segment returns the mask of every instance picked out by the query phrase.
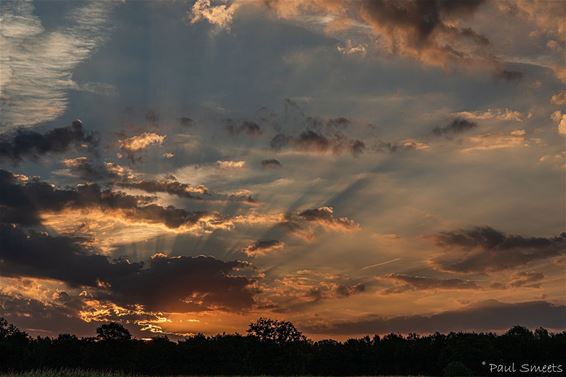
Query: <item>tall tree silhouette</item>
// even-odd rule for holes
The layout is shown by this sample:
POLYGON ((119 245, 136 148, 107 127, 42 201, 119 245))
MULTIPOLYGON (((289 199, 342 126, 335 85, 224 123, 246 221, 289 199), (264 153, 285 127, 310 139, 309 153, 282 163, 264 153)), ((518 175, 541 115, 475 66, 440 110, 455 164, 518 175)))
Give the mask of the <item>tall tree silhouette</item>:
POLYGON ((102 325, 96 329, 97 334, 97 338, 104 341, 122 341, 131 339, 131 335, 129 331, 125 327, 118 323, 112 322, 111 323, 102 325))

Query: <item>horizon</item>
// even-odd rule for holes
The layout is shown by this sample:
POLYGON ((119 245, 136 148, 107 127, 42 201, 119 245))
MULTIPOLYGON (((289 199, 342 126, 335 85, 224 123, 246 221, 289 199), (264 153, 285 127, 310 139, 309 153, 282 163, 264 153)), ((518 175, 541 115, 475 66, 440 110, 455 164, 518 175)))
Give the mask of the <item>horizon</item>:
POLYGON ((430 2, 233 0, 159 1, 65 1, 4 0, 0 8, 0 316, 32 335, 56 336, 63 331, 85 336, 103 323, 119 322, 137 338, 165 335, 172 339, 192 334, 244 333, 249 323, 261 317, 290 321, 310 339, 336 339, 390 333, 504 332, 516 325, 558 332, 566 330, 566 28, 566 1, 482 1, 430 2))

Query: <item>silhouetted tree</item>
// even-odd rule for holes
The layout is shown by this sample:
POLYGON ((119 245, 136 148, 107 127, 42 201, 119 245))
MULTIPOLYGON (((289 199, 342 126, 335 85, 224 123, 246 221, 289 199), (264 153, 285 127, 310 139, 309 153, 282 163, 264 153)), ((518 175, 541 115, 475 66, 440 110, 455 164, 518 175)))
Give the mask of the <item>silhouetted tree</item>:
POLYGON ((306 337, 299 331, 295 327, 290 321, 280 321, 262 317, 249 325, 247 332, 250 336, 256 337, 263 341, 269 340, 279 343, 284 343, 305 341, 306 337))
MULTIPOLYGON (((489 365, 481 362, 508 363, 512 361, 534 365, 554 365, 556 374, 565 369, 564 354, 566 347, 566 332, 551 333, 541 327, 533 332, 526 328, 517 326, 503 334, 487 333, 458 333, 423 335, 411 334, 407 336, 396 334, 348 339, 344 341, 326 340, 310 341, 289 322, 262 318, 249 325, 248 336, 237 334, 222 334, 211 336, 200 334, 173 341, 164 336, 148 340, 132 339, 127 329, 116 323, 104 324, 97 329, 98 337, 80 338, 66 333, 55 338, 39 337, 33 339, 4 320, 0 318, 0 372, 54 369, 85 369, 124 372, 128 375, 309 375, 341 376, 366 375, 425 375, 438 376, 489 375, 489 365)), ((508 376, 525 376, 526 373, 504 373, 508 376)))
POLYGON ((131 339, 131 335, 129 331, 125 327, 118 323, 113 322, 106 324, 101 326, 96 329, 98 339, 105 341, 122 341, 131 339))

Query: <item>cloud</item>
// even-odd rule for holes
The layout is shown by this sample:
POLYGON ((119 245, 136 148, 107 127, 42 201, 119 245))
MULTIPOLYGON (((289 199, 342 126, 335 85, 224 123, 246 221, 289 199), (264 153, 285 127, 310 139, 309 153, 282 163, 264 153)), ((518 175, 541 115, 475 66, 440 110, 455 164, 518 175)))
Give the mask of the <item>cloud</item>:
POLYGON ((161 224, 170 229, 175 229, 179 231, 191 231, 211 227, 221 227, 225 225, 220 216, 212 213, 198 212, 191 212, 170 206, 164 207, 151 203, 151 199, 146 197, 128 195, 124 193, 110 190, 102 190, 97 184, 87 184, 79 185, 72 189, 59 189, 50 184, 36 180, 30 180, 23 185, 15 175, 0 169, 0 206, 3 210, 0 214, 0 222, 13 222, 26 225, 37 225, 41 223, 40 216, 42 212, 61 212, 68 209, 99 209, 109 216, 117 216, 129 221, 153 224, 161 224))
POLYGON ((201 256, 195 257, 169 257, 163 254, 155 254, 147 264, 139 263, 131 263, 123 259, 111 261, 105 256, 98 254, 94 251, 84 249, 76 239, 26 230, 14 225, 0 224, 0 257, 3 262, 0 267, 3 276, 50 278, 60 280, 72 286, 90 286, 99 289, 96 293, 100 298, 127 305, 142 305, 148 310, 156 310, 170 312, 201 311, 212 307, 239 310, 250 307, 253 303, 253 280, 240 274, 239 270, 250 267, 247 263, 236 261, 224 262, 212 257, 201 256))
POLYGON ((79 309, 60 301, 45 302, 19 294, 11 295, 0 293, 0 309, 4 318, 18 327, 33 335, 44 336, 56 336, 59 334, 71 332, 78 335, 91 336, 95 333, 95 325, 84 322, 80 317, 79 309))
POLYGON ((460 112, 455 113, 456 116, 462 118, 469 120, 493 120, 512 121, 523 122, 523 115, 518 111, 514 111, 506 108, 504 109, 489 109, 486 111, 476 111, 472 112, 468 111, 460 112))
POLYGON ((314 230, 313 226, 318 226, 328 230, 343 232, 349 232, 356 231, 361 227, 355 221, 346 217, 335 217, 333 207, 324 206, 322 207, 308 209, 285 215, 284 221, 278 224, 292 234, 310 240, 314 238, 314 230))
POLYGON ((239 2, 234 2, 230 4, 222 4, 214 6, 210 0, 198 0, 194 3, 189 15, 190 22, 194 24, 202 20, 207 20, 210 24, 215 25, 223 29, 229 30, 235 12, 240 6, 239 2))
POLYGON ((256 137, 261 136, 263 132, 261 128, 257 123, 250 121, 242 121, 239 125, 234 121, 230 119, 227 121, 226 130, 232 135, 236 136, 242 134, 251 137, 256 137))
POLYGON ((337 47, 337 51, 345 55, 358 55, 365 56, 367 52, 367 46, 363 44, 356 44, 349 39, 344 45, 338 45, 337 47))
POLYGON ((265 159, 267 160, 262 160, 261 163, 262 168, 267 169, 277 169, 282 167, 282 166, 281 162, 276 159, 265 159))
POLYGON ((131 169, 109 162, 105 162, 104 164, 92 163, 88 157, 81 156, 76 158, 63 160, 63 164, 72 172, 78 174, 79 177, 90 182, 104 180, 133 179, 135 178, 135 174, 131 169))
POLYGON ((155 254, 150 260, 147 267, 139 270, 135 273, 118 276, 109 282, 113 298, 117 303, 141 304, 148 310, 153 310, 167 312, 186 312, 216 309, 242 310, 250 308, 254 302, 255 289, 253 285, 255 280, 243 274, 243 270, 249 269, 250 265, 244 262, 236 261, 225 262, 209 256, 188 257, 184 256, 169 257, 163 254, 155 254))
POLYGON ((252 257, 265 255, 282 249, 286 245, 282 242, 277 240, 259 240, 249 245, 245 248, 243 250, 244 253, 249 256, 252 257))
POLYGON ((219 169, 234 169, 243 168, 245 165, 245 161, 222 161, 218 160, 216 164, 219 169))
MULTIPOLYGON (((509 134, 500 133, 477 135, 479 136, 470 136, 464 140, 464 148, 461 149, 462 152, 470 152, 492 150, 512 148, 528 146, 529 141, 526 136, 526 131, 521 129, 511 131, 509 134)), ((537 142, 537 139, 530 139, 534 142, 537 142)))
POLYGON ((540 283, 544 278, 544 274, 541 272, 518 272, 513 275, 513 278, 510 283, 510 286, 515 287, 522 287, 524 286, 536 288, 540 287, 540 283))
POLYGON ((386 276, 388 278, 404 284, 395 287, 389 288, 382 292, 386 294, 397 293, 414 290, 448 289, 458 290, 463 289, 477 289, 479 288, 475 282, 471 281, 454 278, 448 279, 435 278, 431 277, 415 276, 404 274, 390 274, 386 276))
POLYGON ((411 139, 407 139, 397 142, 385 142, 381 141, 376 144, 373 149, 379 152, 386 151, 392 153, 403 151, 421 150, 425 150, 430 148, 429 144, 411 139))
POLYGON ((118 141, 119 147, 130 154, 141 151, 147 148, 152 145, 161 145, 165 140, 167 136, 157 134, 152 132, 147 132, 137 135, 127 138, 118 141))
MULTIPOLYGON (((365 36, 369 28, 380 47, 391 54, 399 55, 420 61, 428 65, 446 67, 457 64, 464 67, 472 65, 495 67, 497 64, 496 60, 489 52, 490 41, 484 36, 470 28, 461 26, 462 21, 472 16, 484 0, 475 0, 462 2, 430 1, 399 2, 383 0, 373 0, 342 2, 330 1, 317 1, 305 2, 274 0, 266 3, 260 2, 233 2, 229 17, 222 17, 222 23, 212 20, 208 22, 225 25, 232 20, 233 13, 239 5, 263 6, 281 18, 295 21, 304 24, 309 20, 316 19, 325 26, 326 32, 336 35, 336 31, 356 31, 365 36)), ((229 13, 222 9, 221 14, 229 13)), ((206 18, 200 16, 197 21, 206 18)), ((352 51, 346 48, 342 51, 352 51)))
POLYGON ((551 97, 550 102, 551 104, 558 105, 566 105, 566 90, 563 90, 559 92, 551 97))
POLYGON ((516 71, 504 70, 500 70, 495 73, 495 78, 501 80, 513 82, 515 82, 519 81, 523 79, 524 75, 522 72, 516 71))
POLYGON ((81 121, 75 120, 70 126, 52 129, 43 134, 31 130, 19 129, 12 133, 0 134, 0 160, 7 159, 14 161, 19 161, 26 157, 34 159, 49 153, 61 153, 66 151, 73 146, 77 147, 85 145, 91 147, 97 146, 98 140, 95 134, 85 132, 81 121))
POLYGON ((433 133, 438 136, 453 134, 457 134, 471 130, 477 127, 477 123, 461 118, 455 118, 447 125, 443 127, 437 127, 433 129, 433 133))
POLYGON ((561 135, 566 135, 566 113, 562 114, 560 110, 556 111, 551 114, 551 118, 558 128, 558 133, 561 135))
POLYGON ((554 237, 527 237, 519 235, 510 235, 486 226, 462 230, 441 232, 431 237, 438 245, 445 249, 444 255, 434 258, 432 263, 443 270, 457 272, 476 272, 480 273, 504 270, 521 266, 566 254, 566 232, 554 237))
POLYGON ((3 120, 0 127, 32 126, 39 123, 55 119, 65 111, 68 103, 68 90, 79 88, 93 89, 92 85, 75 83, 72 79, 72 72, 76 66, 88 59, 94 50, 104 42, 109 31, 108 18, 115 2, 107 1, 99 2, 95 1, 83 2, 66 15, 71 22, 70 27, 56 27, 51 31, 46 30, 38 17, 34 15, 34 6, 32 1, 3 1, 1 5, 2 27, 0 31, 0 49, 3 53, 0 59, 0 94, 3 99, 0 105, 3 120))
POLYGON ((202 185, 193 186, 189 184, 178 182, 174 176, 169 176, 165 178, 157 180, 134 180, 118 182, 117 185, 128 188, 139 189, 151 193, 163 192, 184 198, 197 199, 203 199, 210 195, 208 188, 202 185))
POLYGON ((523 0, 515 0, 511 1, 496 1, 497 6, 506 14, 533 21, 540 31, 558 38, 563 41, 566 41, 566 27, 564 24, 564 19, 566 16, 566 4, 560 1, 549 1, 539 0, 535 1, 523 0))
POLYGON ((350 138, 340 133, 336 133, 330 136, 327 136, 320 132, 313 130, 305 130, 297 136, 288 136, 283 134, 279 134, 273 137, 270 144, 273 149, 278 151, 286 148, 290 148, 299 151, 315 153, 321 153, 332 152, 336 154, 341 154, 345 152, 350 152, 353 156, 357 156, 363 153, 366 147, 364 142, 360 140, 350 138))
POLYGON ((78 286, 83 285, 96 286, 100 280, 109 281, 114 276, 130 273, 139 269, 140 265, 136 263, 130 263, 124 260, 112 263, 104 256, 95 254, 90 250, 86 250, 80 245, 79 240, 66 237, 53 237, 41 232, 27 231, 19 226, 7 224, 0 224, 0 260, 0 270, 3 276, 28 276, 61 280, 72 286, 78 286))
POLYGON ((566 326, 566 305, 557 305, 543 301, 534 301, 518 303, 506 303, 490 300, 471 305, 461 310, 447 311, 429 315, 415 315, 386 318, 371 316, 357 320, 345 322, 337 322, 321 325, 303 326, 304 330, 311 333, 352 335, 361 334, 411 333, 413 332, 426 333, 458 331, 500 331, 508 329, 518 324, 531 328, 543 327, 551 329, 563 330, 566 326))
POLYGON ((328 300, 341 299, 366 292, 366 283, 352 280, 349 276, 344 276, 326 273, 308 269, 302 269, 279 278, 275 280, 273 284, 262 287, 263 292, 268 295, 263 295, 259 301, 263 299, 275 312, 282 313, 301 311, 319 303, 324 300, 328 300))

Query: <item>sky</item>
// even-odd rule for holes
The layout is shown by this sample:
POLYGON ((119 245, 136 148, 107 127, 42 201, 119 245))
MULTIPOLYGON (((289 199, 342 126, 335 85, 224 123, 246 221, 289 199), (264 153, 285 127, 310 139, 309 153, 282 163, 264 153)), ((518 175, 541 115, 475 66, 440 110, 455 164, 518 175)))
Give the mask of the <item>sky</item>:
POLYGON ((566 329, 566 64, 566 1, 424 1, 248 0, 220 1, 1 1, 0 9, 0 315, 32 335, 51 336, 66 332, 91 337, 98 325, 111 321, 121 322, 137 337, 245 332, 248 324, 260 316, 291 321, 309 337, 342 339, 370 334, 464 331, 503 331, 517 324, 560 331, 566 329))

